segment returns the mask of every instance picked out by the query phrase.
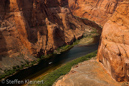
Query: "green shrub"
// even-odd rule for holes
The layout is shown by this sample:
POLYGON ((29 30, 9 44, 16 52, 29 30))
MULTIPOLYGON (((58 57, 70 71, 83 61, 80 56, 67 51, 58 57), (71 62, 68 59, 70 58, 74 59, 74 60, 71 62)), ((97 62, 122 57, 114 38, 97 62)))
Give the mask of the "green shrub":
POLYGON ((88 54, 85 56, 83 56, 74 60, 67 63, 59 68, 48 74, 41 78, 42 79, 39 79, 44 81, 44 84, 39 84, 36 86, 52 86, 52 85, 59 77, 68 73, 71 69, 71 67, 79 63, 90 59, 91 58, 96 56, 97 52, 96 50, 95 52, 93 52, 89 54, 88 54))

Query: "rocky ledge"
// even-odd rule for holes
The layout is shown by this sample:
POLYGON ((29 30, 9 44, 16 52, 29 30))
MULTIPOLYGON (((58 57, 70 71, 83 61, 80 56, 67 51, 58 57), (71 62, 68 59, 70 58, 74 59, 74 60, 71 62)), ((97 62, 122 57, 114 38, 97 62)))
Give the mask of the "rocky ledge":
POLYGON ((88 19, 95 22, 100 25, 103 26, 103 30, 102 33, 99 47, 98 51, 97 60, 103 64, 105 68, 111 75, 116 81, 129 81, 129 0, 69 0, 69 5, 70 9, 73 14, 73 15, 78 16, 85 19, 88 19))
POLYGON ((73 67, 72 68, 70 72, 64 76, 62 76, 57 80, 58 81, 54 83, 53 86, 120 86, 125 84, 123 83, 121 83, 114 80, 112 78, 106 71, 102 65, 95 60, 95 59, 96 58, 92 59, 91 60, 80 63, 77 65, 76 65, 73 67))

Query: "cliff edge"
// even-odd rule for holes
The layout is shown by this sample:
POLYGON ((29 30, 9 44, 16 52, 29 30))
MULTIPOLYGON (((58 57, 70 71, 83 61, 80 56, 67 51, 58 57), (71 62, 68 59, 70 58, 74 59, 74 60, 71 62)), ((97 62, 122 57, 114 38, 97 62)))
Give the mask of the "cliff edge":
POLYGON ((88 19, 95 22, 103 27, 100 43, 98 51, 97 60, 102 63, 105 68, 111 75, 116 81, 129 81, 129 57, 129 30, 128 32, 129 24, 129 1, 127 0, 69 0, 69 5, 70 9, 73 14, 73 15, 86 19, 88 19))
POLYGON ((101 40, 98 51, 98 61, 102 63, 107 70, 112 76, 115 80, 120 81, 129 81, 129 50, 129 29, 128 31, 129 25, 129 1, 126 1, 119 3, 118 7, 117 7, 115 12, 111 18, 107 21, 103 28, 103 31, 101 36, 101 40))
POLYGON ((66 0, 1 0, 0 7, 0 74, 3 74, 5 70, 9 70, 13 68, 11 67, 23 65, 23 63, 29 62, 35 60, 37 56, 39 59, 42 55, 46 55, 51 53, 56 49, 64 45, 70 44, 75 40, 81 37, 82 37, 83 34, 86 28, 85 24, 84 24, 76 19, 70 12, 67 5, 68 5, 68 1, 66 0))

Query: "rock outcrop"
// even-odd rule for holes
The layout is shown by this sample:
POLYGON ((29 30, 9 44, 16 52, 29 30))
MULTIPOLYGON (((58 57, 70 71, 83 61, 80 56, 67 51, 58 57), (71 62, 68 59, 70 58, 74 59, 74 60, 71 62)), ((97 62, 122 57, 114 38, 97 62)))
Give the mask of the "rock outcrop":
POLYGON ((129 1, 125 1, 121 3, 120 2, 115 12, 111 18, 107 21, 103 28, 103 30, 101 38, 101 42, 99 46, 98 53, 98 61, 100 61, 111 75, 112 75, 115 80, 120 81, 129 81, 129 1))
POLYGON ((91 59, 91 60, 80 63, 77 65, 76 65, 73 67, 72 68, 69 73, 65 75, 60 77, 57 82, 54 83, 53 86, 124 86, 124 83, 116 82, 118 81, 113 80, 109 74, 107 74, 106 70, 101 66, 102 65, 98 63, 95 59, 91 59))
POLYGON ((107 70, 112 76, 115 80, 120 81, 129 81, 129 29, 128 31, 129 25, 129 1, 127 0, 68 0, 70 1, 64 0, 1 0, 0 7, 0 74, 4 73, 4 70, 10 69, 12 67, 16 65, 21 65, 26 61, 31 61, 35 60, 35 57, 40 57, 41 55, 45 55, 50 53, 54 50, 61 46, 65 44, 70 44, 76 39, 80 38, 82 35, 85 29, 85 24, 84 24, 74 17, 75 16, 92 21, 96 22, 99 25, 103 27, 103 29, 97 57, 98 61, 102 63, 107 70), (69 4, 70 12, 67 5, 67 4, 69 4))
POLYGON ((121 0, 69 0, 69 7, 71 11, 73 14, 74 15, 82 18, 86 18, 97 23, 98 24, 102 26, 105 24, 115 11, 116 8, 119 2, 123 1, 121 0))
POLYGON ((68 1, 66 0, 1 0, 0 7, 0 74, 4 73, 4 70, 12 69, 10 68, 17 65, 20 65, 26 61, 31 61, 35 60, 35 57, 40 57, 41 55, 45 55, 50 53, 54 50, 63 45, 72 43, 75 39, 77 39, 81 37, 85 29, 85 24, 84 24, 76 19, 76 18, 72 16, 67 6, 68 1))
POLYGON ((102 63, 107 70, 112 76, 115 80, 120 81, 129 81, 129 42, 129 30, 128 32, 129 24, 129 1, 127 0, 69 0, 69 5, 70 9, 73 14, 74 15, 85 19, 85 18, 89 20, 94 21, 99 25, 103 26, 103 29, 100 43, 98 51, 98 61, 102 63))

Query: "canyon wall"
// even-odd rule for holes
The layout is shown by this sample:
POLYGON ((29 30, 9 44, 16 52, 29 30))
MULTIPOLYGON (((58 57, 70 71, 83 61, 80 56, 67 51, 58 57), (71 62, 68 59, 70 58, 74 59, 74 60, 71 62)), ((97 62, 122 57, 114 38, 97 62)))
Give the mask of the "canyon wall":
POLYGON ((68 2, 67 0, 1 0, 0 7, 0 74, 3 74, 5 69, 6 70, 11 69, 11 67, 19 65, 21 65, 27 61, 32 61, 36 59, 35 57, 39 57, 42 55, 46 55, 53 52, 57 48, 66 44, 70 44, 75 40, 81 37, 83 34, 85 30, 85 24, 79 21, 73 16, 71 14, 67 6, 68 2))
POLYGON ((127 0, 69 0, 69 7, 73 15, 96 22, 97 24, 102 26, 103 28, 103 29, 102 33, 97 57, 98 61, 102 63, 105 68, 111 75, 116 81, 129 81, 129 29, 128 31, 129 25, 129 1, 127 0))
POLYGON ((121 0, 70 0, 68 1, 69 3, 69 7, 71 11, 73 14, 74 15, 85 19, 85 18, 90 20, 96 22, 98 25, 103 26, 112 15, 114 12, 119 2, 123 1, 121 0))
POLYGON ((1 0, 0 7, 0 74, 4 74, 4 70, 11 69, 11 67, 18 65, 22 65, 25 61, 32 61, 36 59, 35 57, 39 57, 42 55, 46 55, 52 52, 59 47, 64 45, 66 44, 70 44, 76 39, 80 38, 83 34, 86 29, 87 26, 73 16, 76 16, 83 19, 87 19, 95 22, 99 25, 103 27, 103 29, 97 56, 98 61, 102 63, 107 70, 112 76, 115 80, 120 81, 129 81, 129 58, 128 60, 129 54, 129 30, 128 32, 129 24, 129 1, 127 0, 72 0, 68 0, 70 1, 64 0, 1 0), (69 5, 69 10, 67 5, 67 4, 69 5))
POLYGON ((98 61, 100 61, 111 75, 112 75, 115 80, 120 81, 129 81, 129 1, 125 1, 121 3, 120 2, 115 12, 111 18, 107 21, 103 28, 102 36, 101 37, 101 42, 98 51, 98 61))

